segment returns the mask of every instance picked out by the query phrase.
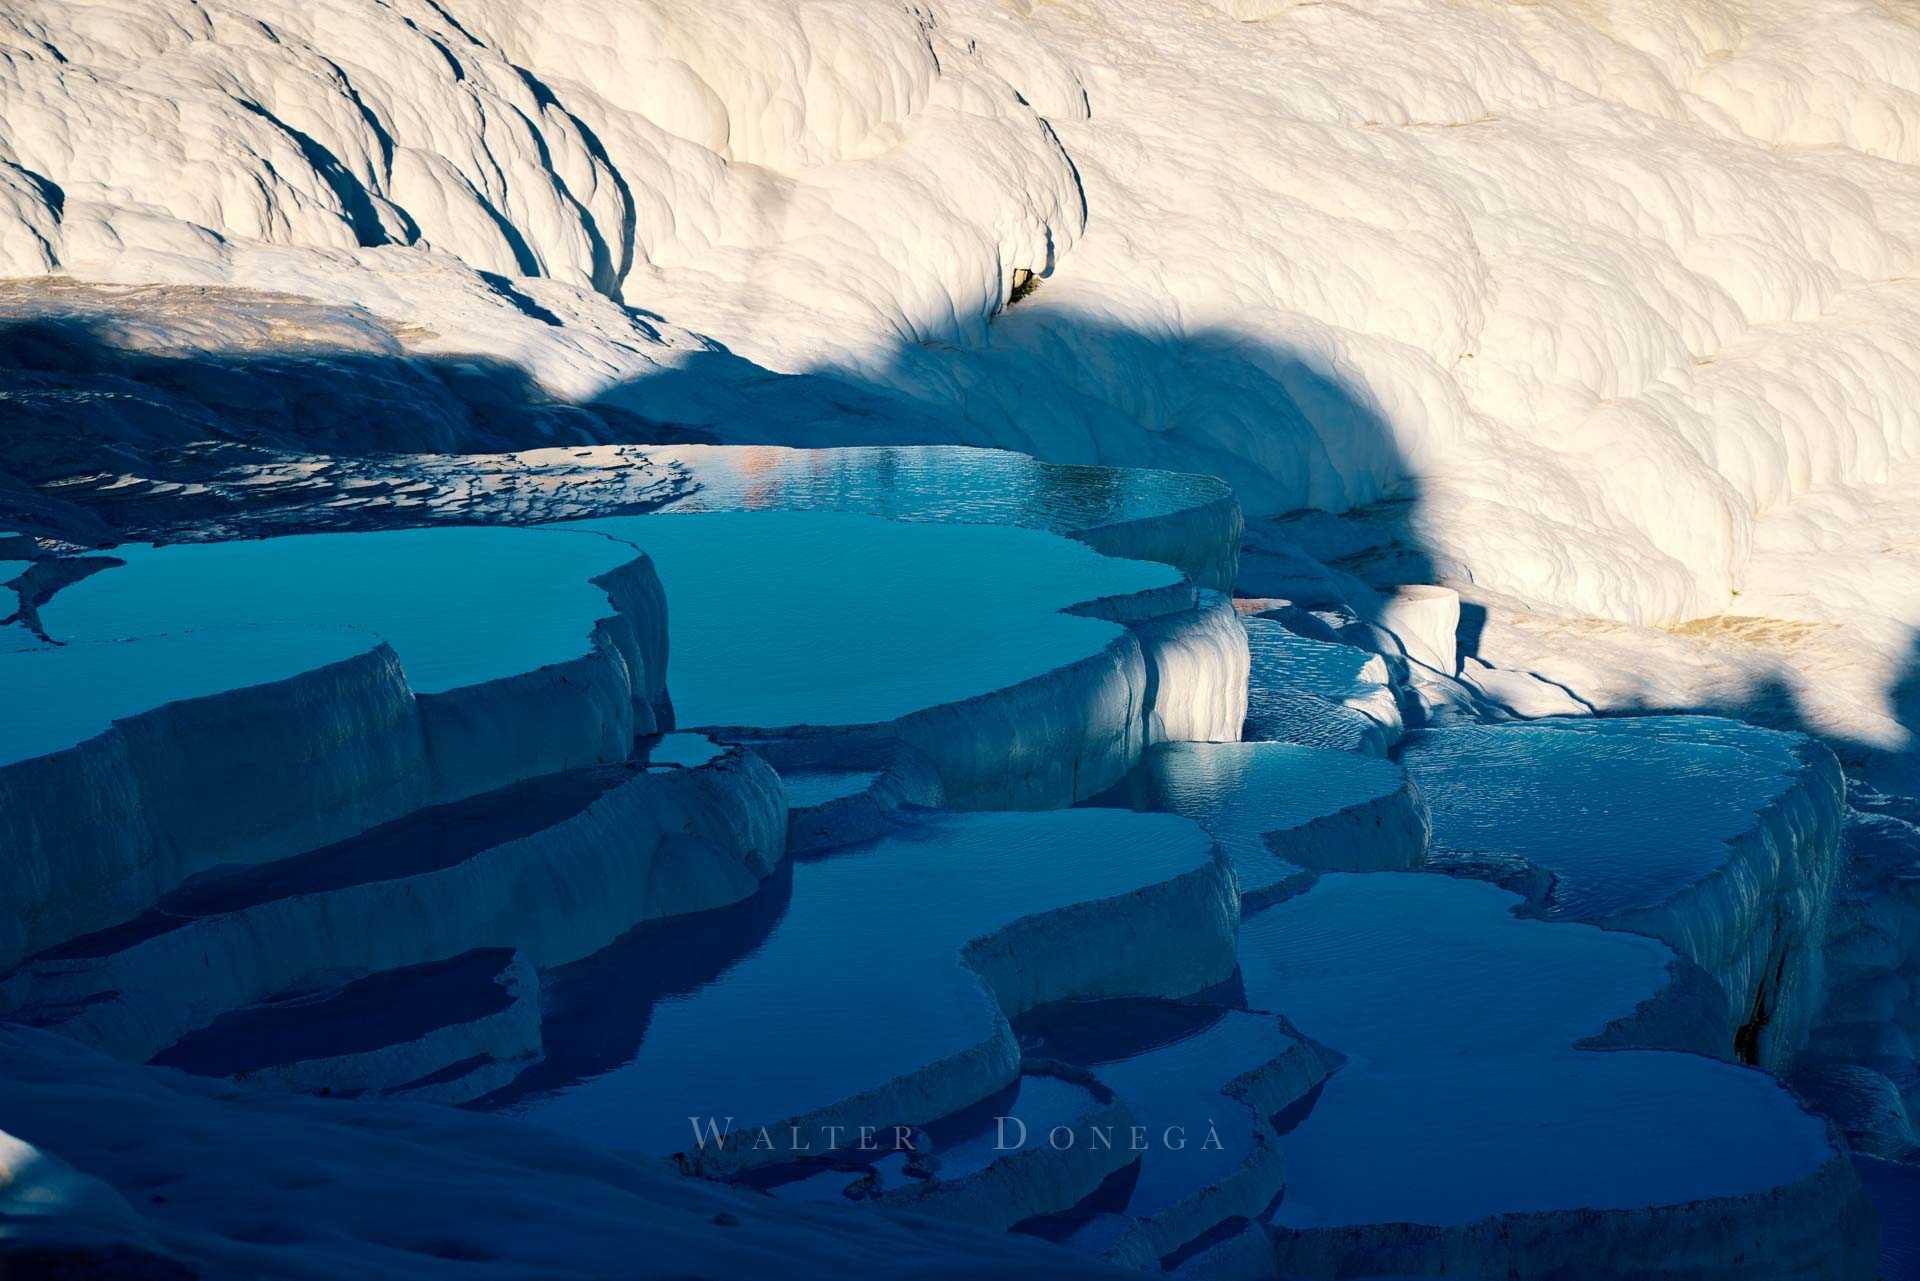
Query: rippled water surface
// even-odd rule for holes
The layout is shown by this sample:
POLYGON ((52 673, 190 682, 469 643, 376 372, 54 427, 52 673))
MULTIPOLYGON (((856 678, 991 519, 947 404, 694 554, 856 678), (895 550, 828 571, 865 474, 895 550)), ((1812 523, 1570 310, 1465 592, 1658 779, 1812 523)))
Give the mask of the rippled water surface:
POLYGON ((1519 856, 1553 873, 1557 882, 1548 913, 1586 921, 1657 904, 1715 871, 1725 860, 1727 840, 1751 828, 1759 811, 1785 791, 1795 765, 1789 738, 1736 722, 1704 717, 1657 717, 1632 719, 1543 721, 1527 725, 1475 726, 1412 735, 1402 758, 1432 809, 1434 850, 1519 856))

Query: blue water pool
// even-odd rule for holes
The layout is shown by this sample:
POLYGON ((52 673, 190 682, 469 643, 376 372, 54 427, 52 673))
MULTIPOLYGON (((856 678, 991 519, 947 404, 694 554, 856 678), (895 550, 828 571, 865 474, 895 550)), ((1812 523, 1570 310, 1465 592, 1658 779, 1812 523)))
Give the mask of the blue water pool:
POLYGON ((1880 1218, 1881 1232, 1880 1281, 1920 1281, 1920 1166, 1899 1164, 1858 1155, 1855 1162, 1866 1191, 1880 1218))
MULTIPOLYGON (((1256 1132, 1274 1138, 1270 1120, 1227 1092, 1232 1082, 1299 1050, 1300 1042, 1273 1016, 1212 1006, 1149 1001, 1110 1001, 1066 1004, 1035 1012, 1020 1023, 1023 1044, 1033 1056, 1056 1058, 1090 1070, 1125 1105, 1140 1129, 1121 1141, 1137 1152, 1138 1168, 1078 1213, 1060 1216, 1044 1235, 1102 1249, 1131 1219, 1152 1216, 1237 1174, 1253 1155, 1256 1132)), ((1271 1192, 1281 1186, 1276 1163, 1271 1192)))
POLYGON ((645 1030, 623 1059, 509 1105, 529 1118, 611 1146, 665 1153, 692 1147, 691 1117, 734 1117, 741 1126, 778 1123, 911 1074, 990 1040, 1001 1023, 997 1005, 959 958, 962 945, 1028 914, 1128 893, 1204 864, 1214 856, 1203 832, 1178 818, 1106 810, 1028 814, 924 815, 870 844, 794 865, 790 874, 761 891, 772 904, 764 914, 751 903, 728 910, 730 920, 691 931, 668 928, 644 932, 639 944, 558 971, 552 981, 554 1005, 581 1009, 578 1019, 558 1019, 554 1050, 564 1058, 585 1043, 645 1030), (692 957, 722 937, 747 936, 746 949, 703 964, 692 957), (624 993, 604 1019, 587 1005, 624 993), (677 970, 685 976, 662 987, 658 976, 677 970))
POLYGON ((335 626, 228 626, 123 640, 92 642, 0 652, 0 746, 0 765, 63 750, 106 731, 113 722, 174 702, 287 678, 367 652, 379 643, 369 632, 335 626))
POLYGON ((1654 940, 1585 926, 1515 918, 1516 896, 1486 884, 1426 873, 1327 874, 1309 891, 1249 919, 1241 932, 1242 977, 1249 1006, 1285 1013, 1305 1034, 1349 1056, 1286 1142, 1288 1187, 1277 1220, 1298 1227, 1384 1222, 1461 1224, 1506 1211, 1639 1207, 1763 1191, 1808 1175, 1830 1156, 1824 1126, 1763 1073, 1698 1056, 1655 1052, 1584 1052, 1570 1048, 1665 985, 1670 952, 1654 940))
POLYGON ((1245 737, 1251 740, 1277 740, 1353 752, 1377 752, 1393 737, 1390 727, 1396 720, 1381 658, 1357 647, 1298 636, 1276 619, 1253 617, 1242 620, 1248 635, 1251 667, 1245 737), (1354 702, 1379 709, 1375 717, 1356 709, 1354 702))
POLYGON ((916 710, 1001 689, 1098 652, 1120 633, 1117 624, 1059 612, 1090 599, 1164 586, 1179 578, 1168 566, 1107 558, 1078 543, 1034 530, 1001 526, 914 524, 840 513, 778 511, 605 518, 569 525, 627 541, 651 555, 666 587, 671 638, 670 685, 680 724, 692 726, 844 725, 885 722, 916 710))
POLYGON ((1581 921, 1659 904, 1718 870, 1725 860, 1727 840, 1751 828, 1757 813, 1787 790, 1797 766, 1791 737, 1720 718, 1681 716, 1599 720, 1575 719, 1426 731, 1410 737, 1402 760, 1430 803, 1435 854, 1454 852, 1522 858, 1556 877, 1548 913, 1581 921))
POLYGON ((1061 533, 1158 517, 1229 499, 1232 491, 1218 478, 1198 474, 1049 463, 1011 452, 954 446, 853 447, 814 450, 767 446, 679 446, 649 450, 653 459, 683 467, 694 485, 671 505, 678 511, 778 510, 852 512, 909 521, 1019 525, 1061 533))
POLYGON ((545 530, 457 527, 344 534, 322 534, 204 544, 122 546, 112 553, 126 563, 65 587, 42 612, 44 627, 55 640, 103 640, 224 625, 268 623, 358 627, 393 646, 415 691, 437 692, 532 670, 586 654, 594 622, 613 612, 604 592, 588 581, 636 558, 632 549, 604 538, 545 530))
MULTIPOLYGON (((1194 820, 1211 834, 1232 859, 1242 894, 1256 898, 1303 875, 1306 870, 1280 857, 1270 845, 1268 836, 1394 794, 1405 785, 1400 767, 1386 760, 1341 751, 1283 743, 1164 743, 1149 750, 1122 785, 1095 801, 1177 814, 1194 820)), ((1417 861, 1417 851, 1410 851, 1406 861, 1417 861)))

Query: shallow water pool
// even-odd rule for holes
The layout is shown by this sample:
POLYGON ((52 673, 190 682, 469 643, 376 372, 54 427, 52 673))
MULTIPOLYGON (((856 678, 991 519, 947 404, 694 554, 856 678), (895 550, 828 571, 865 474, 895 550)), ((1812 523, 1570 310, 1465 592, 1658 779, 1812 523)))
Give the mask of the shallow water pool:
POLYGON ((284 679, 367 652, 379 643, 370 633, 343 627, 237 626, 112 641, 92 642, 0 652, 0 745, 0 765, 63 750, 106 731, 114 722, 173 702, 284 679))
POLYGON ((546 530, 459 527, 343 534, 324 534, 200 544, 122 546, 112 553, 126 563, 65 587, 42 611, 43 626, 56 641, 104 640, 214 626, 264 623, 361 628, 392 645, 414 690, 432 693, 522 673, 586 654, 594 623, 613 612, 605 593, 588 580, 635 559, 632 549, 606 539, 546 530))
POLYGON ((1575 719, 1426 731, 1410 737, 1402 759, 1431 806, 1434 851, 1517 857, 1553 873, 1556 882, 1546 915, 1588 921, 1659 904, 1718 870, 1725 861, 1728 839, 1752 828, 1758 812, 1785 792, 1797 767, 1791 737, 1717 717, 1680 716, 1594 720, 1575 719))
POLYGON ((1126 804, 1135 809, 1173 813, 1195 820, 1216 839, 1232 860, 1243 896, 1258 897, 1303 875, 1305 869, 1280 857, 1268 843, 1268 836, 1396 793, 1405 783, 1400 767, 1386 760, 1346 752, 1284 743, 1169 743, 1152 747, 1121 785, 1094 803, 1126 804))
POLYGON ((694 487, 671 503, 675 511, 777 510, 855 512, 905 521, 1019 525, 1061 533, 1163 516, 1232 497, 1226 484, 1213 476, 1134 468, 1122 469, 1044 462, 1019 453, 959 446, 895 446, 798 449, 775 446, 701 446, 655 447, 649 456, 684 467, 694 487))
POLYGON ((1335 874, 1245 923, 1241 938, 1242 977, 1249 1006, 1284 1013, 1303 1032, 1349 1058, 1286 1141, 1288 1187, 1276 1219, 1296 1227, 1392 1222, 1458 1224, 1509 1211, 1639 1207, 1766 1190, 1809 1174, 1829 1157, 1824 1123, 1805 1113, 1770 1076, 1696 1055, 1633 1051, 1585 1052, 1570 1048, 1666 984, 1670 951, 1653 940, 1582 925, 1516 918, 1517 897, 1487 884, 1424 873, 1335 874))
MULTIPOLYGON (((1204 864, 1214 856, 1203 832, 1176 818, 1102 809, 1028 814, 924 815, 879 841, 792 866, 790 885, 771 882, 761 895, 778 900, 748 950, 659 994, 652 1004, 629 999, 618 1020, 645 1033, 626 1061, 510 1106, 530 1119, 611 1146, 665 1154, 693 1146, 692 1117, 736 1118, 740 1126, 778 1123, 876 1087, 989 1040, 1000 1022, 997 1005, 959 958, 963 944, 1028 914, 1126 893, 1204 864)), ((615 970, 593 958, 554 976, 554 999, 564 1005, 576 980, 599 995, 641 992, 684 961, 685 932, 660 930, 657 945, 625 949, 615 970)), ((733 918, 754 914, 752 903, 728 911, 733 918)))
POLYGON ((627 541, 651 556, 666 587, 671 641, 669 683, 680 725, 772 727, 882 723, 921 709, 1002 689, 1098 652, 1121 632, 1117 624, 1059 612, 1075 603, 1177 583, 1179 574, 1166 566, 1109 558, 1071 540, 1029 529, 981 525, 911 524, 843 513, 774 511, 605 518, 568 525, 627 541))

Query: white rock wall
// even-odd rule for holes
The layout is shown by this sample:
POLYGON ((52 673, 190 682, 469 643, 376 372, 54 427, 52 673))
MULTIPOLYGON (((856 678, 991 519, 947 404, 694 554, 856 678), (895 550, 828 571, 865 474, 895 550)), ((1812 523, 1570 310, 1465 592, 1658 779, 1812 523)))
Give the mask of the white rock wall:
POLYGON ((626 759, 636 732, 652 731, 665 704, 666 618, 663 594, 650 561, 640 557, 604 577, 612 612, 595 625, 586 656, 535 671, 440 693, 415 696, 391 649, 371 642, 368 654, 285 680, 170 704, 119 721, 100 735, 60 752, 0 767, 0 884, 6 887, 0 919, 0 969, 58 942, 129 919, 190 876, 223 863, 259 863, 327 845, 430 804, 456 800, 542 774, 626 759))
POLYGON ((36 961, 13 974, 0 989, 13 1008, 39 1011, 45 1025, 124 1058, 145 1059, 219 1015, 333 974, 364 974, 453 957, 478 946, 515 947, 542 968, 588 956, 643 921, 721 906, 750 895, 785 855, 785 796, 775 773, 750 753, 737 750, 701 768, 637 774, 558 823, 487 848, 447 867, 293 895, 192 920, 104 956, 36 961))
MULTIPOLYGON (((1719 612, 1751 568, 1756 526, 1814 492, 1870 490, 1920 449, 1920 287, 1912 283, 1920 192, 1920 30, 1899 8, 1847 0, 1515 5, 1408 0, 1363 8, 1241 0, 1209 8, 1136 0, 1091 9, 957 0, 922 6, 744 0, 695 7, 650 1, 207 0, 160 8, 87 0, 26 0, 0 15, 0 274, 256 285, 355 302, 432 330, 443 347, 510 356, 571 397, 677 369, 711 337, 756 364, 905 395, 899 422, 856 421, 825 400, 795 432, 977 440, 1069 459, 1168 465, 1226 475, 1255 512, 1413 495, 1412 530, 1484 587, 1636 622, 1719 612), (996 320, 1018 270, 1041 273, 1041 290, 996 320)), ((709 364, 668 417, 738 433, 765 430, 709 364)))

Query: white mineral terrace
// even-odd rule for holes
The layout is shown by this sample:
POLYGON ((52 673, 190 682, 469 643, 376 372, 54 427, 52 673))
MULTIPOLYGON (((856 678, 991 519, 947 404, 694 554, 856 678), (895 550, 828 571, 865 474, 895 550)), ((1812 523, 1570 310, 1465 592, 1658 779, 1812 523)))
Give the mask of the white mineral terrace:
POLYGON ((1180 1277, 1185 1280, 1920 1281, 1920 18, 1907 0, 199 0, 0 2, 0 1275, 221 1281, 1180 1277), (912 1152, 819 1151, 821 1138, 899 1126, 912 1152))

